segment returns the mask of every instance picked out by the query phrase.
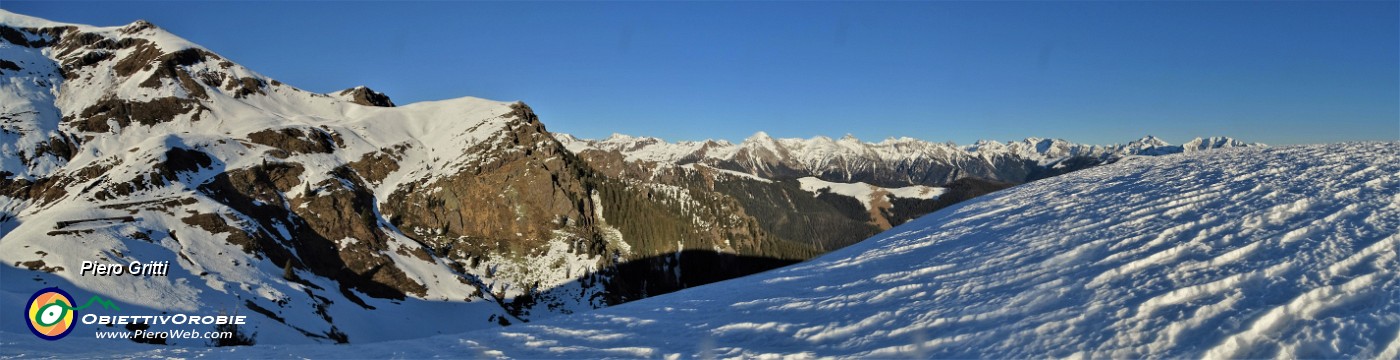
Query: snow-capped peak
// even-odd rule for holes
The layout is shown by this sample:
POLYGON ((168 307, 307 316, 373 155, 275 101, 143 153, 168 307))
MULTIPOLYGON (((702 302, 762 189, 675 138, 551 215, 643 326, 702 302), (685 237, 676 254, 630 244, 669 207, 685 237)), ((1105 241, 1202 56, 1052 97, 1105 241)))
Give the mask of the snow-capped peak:
POLYGON ((1198 137, 1181 145, 1187 151, 1194 151, 1205 150, 1214 148, 1241 147, 1249 146, 1251 145, 1235 139, 1227 137, 1218 137, 1202 138, 1198 137))
POLYGON ((764 131, 758 131, 744 140, 744 143, 770 143, 774 140, 769 134, 764 131))
POLYGON ((578 138, 572 135, 563 133, 558 133, 553 136, 562 143, 570 143, 580 141, 578 138))
POLYGON ((612 133, 609 137, 605 139, 605 141, 614 142, 620 142, 629 141, 634 138, 631 136, 619 133, 612 133))
POLYGON ((347 101, 366 106, 393 107, 397 105, 385 94, 374 90, 362 85, 353 88, 327 94, 347 101))
POLYGON ((1136 145, 1144 147, 1156 147, 1169 146, 1169 143, 1156 137, 1152 135, 1148 135, 1141 138, 1130 143, 1136 145))
POLYGON ((879 143, 877 144, 884 145, 890 145, 902 143, 914 143, 920 140, 911 137, 905 136, 896 137, 890 136, 892 137, 888 137, 879 143))
POLYGON ((70 23, 59 22, 21 14, 15 13, 4 9, 0 9, 0 24, 4 24, 8 26, 27 28, 39 28, 57 26, 73 26, 83 28, 93 28, 92 26, 70 23))

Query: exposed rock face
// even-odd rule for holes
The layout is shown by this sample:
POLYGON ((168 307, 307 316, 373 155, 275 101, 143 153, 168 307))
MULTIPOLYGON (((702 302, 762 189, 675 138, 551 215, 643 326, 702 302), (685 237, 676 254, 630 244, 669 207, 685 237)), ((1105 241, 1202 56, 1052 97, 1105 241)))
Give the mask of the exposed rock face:
POLYGON ((321 129, 310 127, 305 128, 290 127, 286 128, 263 130, 248 134, 248 140, 257 144, 269 146, 288 153, 298 154, 315 153, 331 153, 337 148, 334 138, 331 134, 321 129))
POLYGON ((290 206, 300 218, 308 219, 308 232, 292 238, 304 243, 319 238, 325 242, 312 253, 302 252, 304 262, 319 274, 336 279, 360 289, 370 296, 400 298, 407 294, 426 296, 427 287, 409 278, 385 252, 393 252, 428 260, 433 259, 421 248, 408 249, 394 246, 382 219, 378 217, 373 193, 352 170, 342 167, 335 170, 335 178, 326 180, 312 186, 316 194, 293 199, 290 206), (331 243, 340 239, 356 239, 355 244, 339 245, 331 243))
POLYGON ((119 200, 127 197, 135 193, 153 190, 177 184, 187 179, 188 174, 212 168, 217 162, 207 154, 202 151, 176 147, 167 149, 159 156, 147 156, 149 168, 125 181, 119 181, 109 176, 102 176, 84 189, 85 194, 89 190, 94 190, 93 197, 99 200, 119 200))
MULTIPOLYGON (((571 238, 591 244, 601 240, 591 226, 594 222, 594 203, 589 195, 593 188, 590 171, 575 157, 550 137, 526 104, 515 104, 510 113, 500 115, 511 120, 505 130, 465 151, 493 155, 480 161, 462 164, 461 171, 438 177, 402 184, 382 203, 383 211, 393 225, 411 237, 428 244, 436 252, 462 262, 498 253, 528 253, 540 248, 545 241, 557 236, 555 231, 564 231, 571 238)), ((375 174, 374 166, 362 163, 357 165, 375 174)), ((589 245, 597 254, 602 252, 601 245, 589 245)), ((384 154, 378 159, 384 164, 392 155, 384 154)))
POLYGON ((363 86, 354 88, 346 89, 336 94, 340 97, 346 99, 354 103, 367 106, 390 107, 396 106, 387 95, 375 91, 363 86))
POLYGON ((353 170, 361 176, 366 181, 375 186, 380 185, 385 178, 390 174, 399 170, 399 162, 403 160, 404 152, 410 147, 405 144, 400 144, 392 147, 384 148, 374 152, 365 153, 359 160, 346 164, 353 170))
POLYGON ((0 70, 7 70, 17 72, 22 70, 19 65, 13 62, 6 60, 0 60, 0 70))
POLYGON ((564 228, 564 224, 592 224, 593 205, 589 197, 590 188, 585 179, 587 172, 573 155, 551 138, 527 106, 518 103, 513 113, 504 115, 513 118, 507 131, 465 150, 470 153, 488 153, 497 155, 479 163, 467 164, 463 171, 437 179, 427 179, 403 185, 392 194, 386 203, 385 212, 399 216, 401 229, 446 229, 444 234, 489 239, 511 239, 515 238, 548 239, 553 230, 564 228))
POLYGON ((136 124, 148 126, 173 121, 178 116, 188 114, 191 121, 199 121, 200 113, 209 109, 196 100, 171 97, 165 97, 146 101, 123 100, 111 98, 102 99, 92 106, 85 109, 77 116, 71 116, 65 117, 65 122, 71 123, 75 129, 85 132, 111 132, 114 124, 118 129, 136 124))

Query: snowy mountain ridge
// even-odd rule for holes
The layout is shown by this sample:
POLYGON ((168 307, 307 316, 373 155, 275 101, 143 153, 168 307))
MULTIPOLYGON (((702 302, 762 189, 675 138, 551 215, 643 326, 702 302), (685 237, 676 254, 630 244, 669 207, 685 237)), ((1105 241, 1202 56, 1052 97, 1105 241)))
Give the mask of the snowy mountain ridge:
MULTIPOLYGON (((557 166, 561 150, 525 105, 467 97, 394 107, 385 95, 360 87, 329 95, 304 91, 254 72, 143 20, 114 28, 58 23, 0 10, 0 165, 0 255, 7 299, 45 284, 102 295, 130 308, 260 312, 247 331, 264 341, 363 341, 412 337, 476 327, 496 327, 519 320, 502 307, 530 285, 555 287, 581 297, 548 304, 564 309, 596 307, 598 289, 578 289, 564 269, 496 274, 495 268, 534 267, 533 261, 575 266, 570 271, 597 270, 600 256, 572 252, 572 235, 524 225, 539 232, 517 236, 539 242, 533 253, 472 261, 434 247, 450 240, 437 224, 430 230, 413 222, 427 212, 401 206, 403 196, 435 196, 444 183, 471 173, 486 177, 504 166, 557 166), (109 278, 77 275, 82 261, 128 262, 132 260, 170 262, 169 277, 109 278), (458 321, 391 333, 378 332, 380 321, 363 315, 388 308, 410 315, 450 310, 458 321)), ((16 323, 7 321, 5 331, 16 331, 16 323)), ((502 233, 523 233, 509 229, 492 229, 502 233)))
POLYGON ((638 137, 616 134, 601 140, 591 140, 560 134, 557 139, 575 153, 591 150, 618 151, 629 160, 673 164, 702 163, 719 168, 743 172, 766 178, 790 178, 816 176, 824 180, 850 183, 865 181, 888 187, 915 185, 939 186, 963 176, 972 176, 993 180, 1017 183, 1030 180, 1026 169, 1006 169, 1028 162, 1041 167, 1052 167, 1077 157, 1103 163, 1134 155, 1161 155, 1214 149, 1264 145, 1247 143, 1228 137, 1197 138, 1177 147, 1151 135, 1120 145, 1085 145, 1058 139, 1029 138, 1005 143, 984 139, 971 145, 961 146, 951 143, 937 143, 905 137, 888 139, 878 142, 864 142, 848 134, 839 140, 819 135, 809 139, 792 138, 776 139, 761 131, 737 144, 721 140, 667 142, 655 137, 638 137), (869 175, 883 171, 898 175, 903 172, 926 173, 929 168, 950 168, 952 175, 929 177, 869 175))

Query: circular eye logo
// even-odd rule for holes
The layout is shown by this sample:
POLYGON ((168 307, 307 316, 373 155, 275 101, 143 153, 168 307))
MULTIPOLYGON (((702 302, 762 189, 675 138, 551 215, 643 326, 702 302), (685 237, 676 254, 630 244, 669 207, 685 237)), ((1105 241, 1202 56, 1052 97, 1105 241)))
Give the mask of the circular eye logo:
POLYGON ((46 340, 57 340, 63 338, 73 330, 74 320, 76 316, 74 309, 74 300, 68 293, 56 287, 41 289, 33 295, 28 302, 25 315, 29 329, 37 336, 46 340))

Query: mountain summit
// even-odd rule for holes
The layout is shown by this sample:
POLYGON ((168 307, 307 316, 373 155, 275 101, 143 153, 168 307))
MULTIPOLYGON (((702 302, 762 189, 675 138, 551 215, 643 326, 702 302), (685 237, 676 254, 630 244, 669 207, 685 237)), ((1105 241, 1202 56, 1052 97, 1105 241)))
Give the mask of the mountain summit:
POLYGON ((354 88, 348 89, 335 93, 335 95, 357 104, 369 106, 390 107, 396 106, 387 95, 370 89, 364 86, 359 86, 354 88))

